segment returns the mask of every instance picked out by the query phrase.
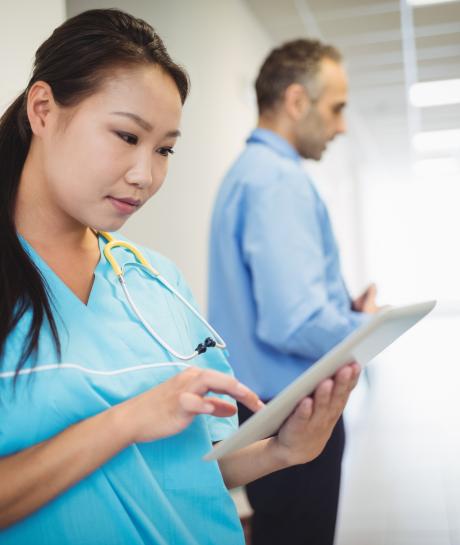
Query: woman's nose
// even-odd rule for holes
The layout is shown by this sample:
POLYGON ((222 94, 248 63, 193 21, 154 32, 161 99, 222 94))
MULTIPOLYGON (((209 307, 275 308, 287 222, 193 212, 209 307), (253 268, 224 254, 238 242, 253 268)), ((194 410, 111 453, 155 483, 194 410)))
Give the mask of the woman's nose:
POLYGON ((144 189, 152 185, 153 181, 152 170, 152 159, 149 153, 149 157, 143 156, 139 157, 135 164, 128 171, 125 176, 126 181, 131 185, 135 185, 141 189, 144 189))

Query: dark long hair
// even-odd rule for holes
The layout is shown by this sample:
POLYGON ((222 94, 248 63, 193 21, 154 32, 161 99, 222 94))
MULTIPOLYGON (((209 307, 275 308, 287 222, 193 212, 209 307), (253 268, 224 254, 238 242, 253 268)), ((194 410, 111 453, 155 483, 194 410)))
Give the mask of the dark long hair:
POLYGON ((29 357, 37 352, 40 331, 44 320, 48 321, 58 355, 61 350, 58 333, 46 284, 40 272, 23 248, 16 231, 14 219, 16 201, 21 173, 29 150, 32 134, 26 111, 27 95, 30 88, 36 81, 45 81, 50 85, 56 102, 62 106, 73 106, 99 89, 114 67, 150 64, 160 66, 175 82, 183 103, 188 95, 189 81, 186 72, 171 59, 160 37, 149 24, 126 13, 113 9, 102 10, 97 9, 84 12, 64 22, 37 50, 32 77, 25 91, 13 102, 0 119, 0 369, 7 339, 25 313, 31 310, 31 318, 27 339, 18 357, 16 376, 29 357))

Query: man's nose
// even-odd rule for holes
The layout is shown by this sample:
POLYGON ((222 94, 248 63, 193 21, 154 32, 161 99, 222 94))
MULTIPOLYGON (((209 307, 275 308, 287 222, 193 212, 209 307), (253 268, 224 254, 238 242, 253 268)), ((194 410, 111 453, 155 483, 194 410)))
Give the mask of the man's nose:
POLYGON ((336 129, 336 134, 344 134, 347 130, 347 126, 345 118, 343 115, 341 115, 338 121, 338 123, 336 129))

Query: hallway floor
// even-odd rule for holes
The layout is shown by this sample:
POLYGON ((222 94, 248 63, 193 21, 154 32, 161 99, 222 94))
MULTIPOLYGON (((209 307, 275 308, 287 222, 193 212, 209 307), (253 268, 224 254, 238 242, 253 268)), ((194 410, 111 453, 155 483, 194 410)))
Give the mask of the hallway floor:
POLYGON ((452 310, 448 313, 435 313, 401 339, 370 366, 368 375, 369 387, 363 379, 347 411, 348 433, 349 440, 344 463, 344 479, 341 500, 336 545, 460 545, 460 329, 460 314, 452 310))

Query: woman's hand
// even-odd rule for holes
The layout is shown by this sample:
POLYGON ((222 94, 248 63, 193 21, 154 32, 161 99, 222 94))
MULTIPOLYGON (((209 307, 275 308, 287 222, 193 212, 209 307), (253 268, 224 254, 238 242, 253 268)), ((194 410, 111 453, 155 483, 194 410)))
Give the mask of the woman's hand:
POLYGON ((232 416, 237 410, 234 405, 220 398, 207 396, 208 392, 227 394, 247 406, 251 411, 258 411, 263 405, 256 394, 233 377, 216 371, 194 367, 190 367, 167 381, 141 394, 122 403, 112 410, 117 412, 120 424, 127 434, 129 443, 152 441, 178 433, 187 427, 197 414, 211 414, 222 417, 232 416))
POLYGON ((313 398, 309 397, 304 398, 281 428, 277 436, 273 440, 271 447, 276 456, 289 466, 304 463, 312 460, 320 454, 327 442, 339 417, 343 411, 351 391, 356 385, 360 371, 360 367, 356 362, 342 367, 332 379, 325 380, 317 387, 313 398))
POLYGON ((246 405, 252 410, 258 410, 262 404, 255 394, 232 377, 215 371, 194 368, 190 368, 146 392, 98 414, 74 424, 52 438, 17 453, 0 459, 0 529, 5 528, 27 516, 88 475, 130 444, 139 441, 150 441, 178 433, 190 424, 195 415, 202 413, 226 416, 234 414, 235 408, 231 403, 214 397, 204 397, 209 391, 228 394, 246 405))
POLYGON ((228 455, 219 460, 219 465, 225 482, 228 488, 240 486, 273 472, 290 466, 309 462, 319 455, 324 448, 332 432, 334 427, 344 408, 350 393, 356 384, 359 376, 360 369, 358 364, 354 363, 345 366, 338 371, 335 376, 320 383, 315 392, 313 398, 309 397, 304 398, 285 422, 276 436, 261 440, 228 455))

